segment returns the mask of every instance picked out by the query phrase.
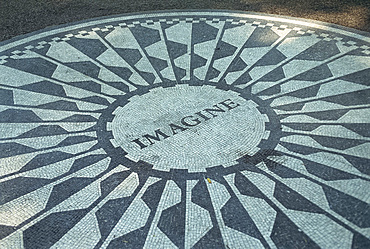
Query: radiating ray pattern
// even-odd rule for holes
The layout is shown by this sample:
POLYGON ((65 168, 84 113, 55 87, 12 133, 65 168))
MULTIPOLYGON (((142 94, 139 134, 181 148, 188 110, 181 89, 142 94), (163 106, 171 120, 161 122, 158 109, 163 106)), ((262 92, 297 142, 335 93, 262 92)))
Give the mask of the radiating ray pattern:
POLYGON ((0 45, 0 248, 366 248, 370 247, 370 87, 370 37, 336 27, 262 15, 219 12, 175 12, 125 16, 101 19, 30 36, 0 45))

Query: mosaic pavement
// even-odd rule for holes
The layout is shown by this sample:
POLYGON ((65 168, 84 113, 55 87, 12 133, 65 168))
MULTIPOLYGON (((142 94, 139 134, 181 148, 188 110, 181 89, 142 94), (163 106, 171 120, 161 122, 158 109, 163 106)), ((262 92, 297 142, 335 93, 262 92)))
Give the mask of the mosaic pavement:
POLYGON ((370 97, 370 37, 348 29, 312 22, 239 12, 206 12, 174 12, 112 17, 79 23, 33 34, 0 44, 0 248, 291 248, 370 248, 370 97))

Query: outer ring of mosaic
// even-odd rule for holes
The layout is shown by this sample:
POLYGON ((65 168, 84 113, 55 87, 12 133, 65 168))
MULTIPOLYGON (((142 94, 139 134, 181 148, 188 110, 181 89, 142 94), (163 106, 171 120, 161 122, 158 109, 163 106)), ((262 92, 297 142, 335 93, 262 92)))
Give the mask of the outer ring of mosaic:
MULTIPOLYGON (((164 178, 184 177, 185 174, 188 179, 199 179, 199 176, 205 175, 209 176, 218 175, 226 175, 240 171, 252 164, 255 165, 262 161, 273 153, 274 149, 277 145, 281 136, 281 127, 279 119, 276 114, 268 104, 268 102, 262 100, 254 95, 235 87, 224 84, 215 86, 213 83, 204 83, 204 85, 214 86, 218 89, 223 90, 230 90, 239 93, 239 96, 245 99, 254 101, 258 106, 256 107, 261 114, 267 115, 269 121, 265 121, 265 133, 269 131, 269 135, 267 139, 262 138, 257 147, 261 149, 252 156, 243 156, 236 160, 238 163, 229 167, 217 166, 207 168, 205 173, 198 172, 190 173, 182 169, 172 169, 168 172, 153 169, 151 164, 141 161, 135 162, 125 157, 127 153, 125 150, 120 147, 115 148, 110 141, 114 139, 112 131, 107 130, 107 123, 112 121, 115 116, 112 112, 118 107, 122 107, 129 103, 129 99, 133 96, 140 96, 146 94, 152 89, 159 87, 172 87, 178 84, 167 82, 146 87, 142 87, 119 98, 106 109, 102 114, 97 123, 97 132, 99 144, 108 154, 116 165, 123 164, 129 167, 134 171, 142 172, 142 170, 150 170, 149 175, 164 178)), ((194 86, 194 84, 188 83, 188 85, 194 86)))
MULTIPOLYGON (((169 13, 168 11, 158 11, 151 13, 140 12, 135 15, 129 14, 121 14, 110 18, 104 17, 94 18, 87 22, 85 20, 49 28, 16 37, 15 38, 0 42, 0 53, 6 51, 9 55, 0 56, 0 64, 5 63, 7 59, 22 52, 39 47, 38 49, 49 43, 54 43, 58 41, 68 41, 72 37, 79 34, 85 34, 89 31, 94 31, 99 30, 105 32, 117 27, 125 27, 139 25, 142 23, 152 24, 156 21, 167 23, 168 22, 172 23, 181 21, 188 22, 213 21, 214 18, 231 23, 246 23, 251 22, 253 26, 259 26, 269 23, 273 26, 281 28, 290 28, 298 31, 305 30, 309 32, 316 33, 320 30, 319 34, 326 32, 334 34, 340 34, 340 40, 345 42, 352 41, 350 38, 354 39, 361 45, 370 42, 369 33, 346 27, 330 23, 312 20, 307 21, 306 19, 269 14, 262 14, 254 12, 219 10, 173 10, 169 13), (233 19, 227 16, 233 14, 233 19), (315 29, 316 31, 309 30, 309 28, 315 29), (101 24, 103 20, 105 24, 101 24), (81 31, 82 28, 86 29, 81 31)), ((370 54, 370 48, 364 48, 363 53, 370 54)), ((328 39, 332 39, 329 37, 321 37, 328 39)))

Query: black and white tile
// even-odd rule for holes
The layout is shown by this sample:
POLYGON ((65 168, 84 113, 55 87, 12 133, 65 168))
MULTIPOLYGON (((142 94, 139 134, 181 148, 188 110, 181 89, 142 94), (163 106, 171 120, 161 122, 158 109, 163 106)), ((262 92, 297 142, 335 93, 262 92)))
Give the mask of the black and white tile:
POLYGON ((0 43, 0 248, 286 248, 370 248, 370 88, 370 37, 353 31, 320 23, 251 13, 206 11, 170 12, 112 17, 74 24, 0 43))

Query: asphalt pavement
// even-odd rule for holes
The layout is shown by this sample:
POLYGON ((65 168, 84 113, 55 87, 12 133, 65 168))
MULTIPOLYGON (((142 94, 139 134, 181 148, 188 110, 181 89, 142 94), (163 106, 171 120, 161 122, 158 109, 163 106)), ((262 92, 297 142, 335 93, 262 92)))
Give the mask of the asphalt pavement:
POLYGON ((231 0, 204 0, 200 1, 188 0, 164 0, 160 1, 154 0, 70 0, 0 0, 0 41, 7 40, 19 35, 28 33, 52 26, 98 17, 126 13, 141 12, 158 10, 179 9, 225 9, 258 12, 310 19, 337 24, 356 29, 370 32, 370 1, 366 0, 354 0, 350 1, 336 0, 231 0))

